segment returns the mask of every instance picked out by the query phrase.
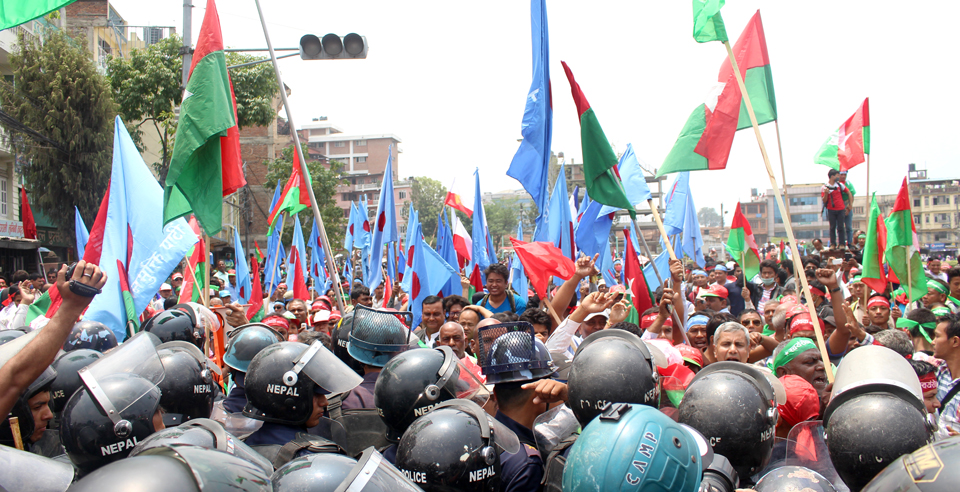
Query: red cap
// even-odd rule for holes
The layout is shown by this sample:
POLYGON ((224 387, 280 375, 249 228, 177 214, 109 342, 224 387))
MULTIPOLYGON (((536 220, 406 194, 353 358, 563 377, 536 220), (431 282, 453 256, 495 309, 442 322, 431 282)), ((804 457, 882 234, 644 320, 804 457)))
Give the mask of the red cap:
POLYGON ((728 290, 724 286, 717 284, 712 284, 706 291, 701 294, 703 296, 708 296, 719 297, 725 299, 728 297, 728 290))
POLYGON ((278 328, 282 328, 285 330, 289 328, 289 323, 287 319, 279 316, 271 316, 262 320, 262 322, 268 326, 278 328))
POLYGON ((183 275, 180 273, 174 273, 172 277, 172 280, 176 280, 180 279, 181 280, 183 279, 183 275))
POLYGON ((703 356, 701 351, 689 345, 682 344, 674 346, 678 350, 685 361, 695 364, 699 367, 703 367, 703 356))
MULTIPOLYGON (((657 318, 659 314, 657 313, 651 313, 640 318, 640 328, 645 330, 649 328, 654 322, 657 318)), ((671 318, 667 318, 664 322, 662 326, 667 327, 673 327, 673 323, 671 318)))
POLYGON ((231 269, 227 271, 228 275, 236 275, 236 271, 233 269, 231 269))
MULTIPOLYGON (((790 334, 792 335, 800 331, 814 331, 815 329, 808 312, 804 311, 796 315, 791 319, 789 329, 790 334)), ((824 329, 823 321, 818 319, 821 331, 825 330, 824 329)))
POLYGON ((786 403, 778 406, 779 414, 790 427, 797 424, 818 417, 820 408, 820 401, 817 391, 808 381, 797 375, 786 375, 779 378, 786 391, 786 403))

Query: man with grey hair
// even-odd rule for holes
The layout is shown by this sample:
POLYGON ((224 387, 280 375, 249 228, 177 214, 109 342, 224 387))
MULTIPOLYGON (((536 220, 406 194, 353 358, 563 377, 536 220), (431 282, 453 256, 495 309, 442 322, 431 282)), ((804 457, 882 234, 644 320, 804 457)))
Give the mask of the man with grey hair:
POLYGON ((749 332, 742 324, 732 321, 725 323, 718 327, 713 337, 714 343, 714 349, 717 361, 737 361, 743 363, 747 363, 750 353, 750 347, 751 345, 749 332))
POLYGON ((873 335, 877 343, 894 351, 906 358, 910 359, 915 352, 913 341, 908 333, 897 329, 888 329, 880 331, 873 335))

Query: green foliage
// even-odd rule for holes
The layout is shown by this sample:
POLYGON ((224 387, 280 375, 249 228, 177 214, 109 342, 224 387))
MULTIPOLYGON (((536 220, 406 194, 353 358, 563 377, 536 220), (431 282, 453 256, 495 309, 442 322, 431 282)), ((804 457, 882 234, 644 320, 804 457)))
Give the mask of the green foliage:
MULTIPOLYGON (((24 165, 20 171, 32 196, 30 205, 40 210, 59 226, 73 230, 75 205, 86 219, 92 221, 106 188, 110 173, 115 106, 106 80, 98 72, 87 51, 74 46, 62 31, 44 32, 43 43, 19 37, 19 50, 9 56, 14 75, 14 84, 4 84, 0 90, 4 110, 25 126, 58 143, 58 148, 17 133, 13 146, 24 165)), ((7 131, 17 131, 12 126, 7 131)))
MULTIPOLYGON (((337 161, 332 161, 329 166, 321 164, 317 161, 308 161, 308 167, 311 177, 313 190, 316 197, 330 244, 334 250, 342 249, 345 229, 347 220, 342 209, 338 207, 336 199, 338 186, 347 183, 340 176, 344 168, 343 164, 337 161)), ((284 186, 291 175, 294 147, 290 146, 282 150, 282 157, 269 161, 266 183, 275 183, 280 179, 280 186, 284 186)), ((298 214, 306 242, 311 234, 314 214, 311 207, 298 214)), ((288 226, 291 222, 284 226, 282 241, 289 244, 292 239, 293 228, 288 226)), ((303 154, 307 155, 307 146, 303 144, 303 154)))
POLYGON ((698 212, 698 221, 701 226, 708 227, 720 226, 722 219, 714 207, 702 207, 698 212))
POLYGON ((412 188, 411 197, 413 207, 417 210, 424 238, 432 245, 436 242, 437 220, 444 203, 447 191, 439 181, 425 176, 415 177, 412 188))
MULTIPOLYGON (((277 108, 272 101, 278 94, 278 86, 275 72, 271 63, 261 63, 254 65, 231 69, 229 73, 232 81, 236 98, 238 125, 241 128, 253 126, 268 126, 277 116, 277 108)), ((227 52, 226 57, 227 66, 236 65, 259 59, 259 57, 235 52, 227 52)))
POLYGON ((516 199, 509 200, 497 200, 488 204, 484 204, 484 208, 487 221, 487 225, 492 239, 495 246, 499 248, 503 245, 503 241, 509 241, 508 237, 515 236, 520 209, 516 199))

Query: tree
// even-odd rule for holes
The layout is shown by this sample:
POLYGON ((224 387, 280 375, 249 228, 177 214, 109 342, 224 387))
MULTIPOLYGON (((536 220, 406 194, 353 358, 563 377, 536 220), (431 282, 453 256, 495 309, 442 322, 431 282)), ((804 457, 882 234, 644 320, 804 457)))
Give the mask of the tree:
POLYGON ((721 217, 714 207, 702 207, 698 213, 698 220, 701 226, 712 227, 721 225, 721 217))
POLYGON ((486 216, 488 229, 495 246, 499 248, 504 240, 508 237, 516 235, 516 231, 520 208, 516 199, 495 201, 484 205, 486 216))
POLYGON ((12 145, 23 163, 20 171, 31 194, 32 206, 40 210, 59 226, 73 231, 75 205, 79 208, 82 215, 92 222, 107 186, 111 167, 114 107, 107 81, 97 72, 89 52, 74 45, 63 32, 50 30, 43 33, 42 41, 26 39, 22 34, 18 37, 18 51, 9 57, 13 71, 13 84, 3 84, 0 90, 3 108, 9 118, 3 118, 3 126, 9 131, 17 134, 12 145))
POLYGON ((445 200, 447 191, 440 181, 425 176, 415 177, 412 189, 411 198, 414 209, 418 212, 423 236, 430 244, 434 244, 438 225, 437 221, 445 200))
MULTIPOLYGON (((114 98, 119 105, 119 112, 139 149, 144 151, 143 126, 152 127, 160 144, 160 161, 152 163, 161 183, 165 178, 172 154, 176 125, 175 109, 182 101, 182 56, 178 53, 183 41, 178 36, 173 35, 143 49, 132 51, 130 59, 112 58, 108 64, 108 74, 114 98)), ((238 126, 242 128, 249 126, 266 126, 276 118, 276 109, 273 103, 278 87, 272 65, 264 63, 232 69, 230 73, 236 98, 238 126)), ((226 53, 227 66, 255 60, 255 56, 236 53, 226 53)))
MULTIPOLYGON (((336 250, 342 248, 346 221, 343 210, 338 206, 335 198, 338 194, 337 187, 347 182, 340 177, 344 168, 343 164, 337 161, 332 161, 328 166, 315 161, 307 161, 313 188, 331 247, 336 250)), ((294 149, 292 145, 282 150, 282 156, 268 163, 268 172, 266 178, 266 183, 275 183, 280 179, 280 186, 284 186, 291 175, 294 149)), ((305 241, 307 241, 312 231, 314 215, 311 206, 298 214, 302 227, 305 241)), ((292 240, 293 228, 287 222, 282 235, 283 241, 288 244, 292 240)), ((302 144, 304 156, 308 155, 306 144, 302 144)))

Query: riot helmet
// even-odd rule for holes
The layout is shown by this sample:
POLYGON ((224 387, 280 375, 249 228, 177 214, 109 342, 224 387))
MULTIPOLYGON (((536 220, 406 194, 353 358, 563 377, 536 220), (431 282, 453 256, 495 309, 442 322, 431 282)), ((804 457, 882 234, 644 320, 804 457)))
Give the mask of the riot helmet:
POLYGON ((69 398, 61 416, 60 439, 70 459, 81 470, 88 472, 103 465, 126 457, 136 444, 156 430, 154 420, 160 405, 160 390, 158 386, 164 376, 163 365, 149 336, 142 331, 108 354, 80 370, 79 376, 83 386, 69 398))
POLYGON ((67 352, 79 349, 91 349, 102 353, 117 346, 118 342, 114 333, 105 324, 91 320, 85 319, 75 323, 62 348, 67 352))
POLYGON ((271 478, 274 492, 297 492, 307 490, 318 492, 339 492, 344 491, 367 492, 420 491, 420 489, 378 453, 372 446, 364 450, 358 461, 346 456, 329 453, 317 453, 293 460, 277 470, 271 478))
MULTIPOLYGON (((45 368, 38 378, 31 383, 15 402, 8 417, 18 417, 19 433, 25 442, 34 432, 36 423, 28 401, 40 392, 49 391, 51 385, 57 377, 57 373, 52 366, 45 368)), ((0 443, 9 446, 14 446, 14 438, 9 419, 5 418, 0 424, 0 443)))
POLYGON ((142 330, 153 334, 159 338, 161 342, 178 341, 185 341, 198 347, 202 347, 204 336, 203 331, 196 326, 195 318, 183 309, 172 308, 156 315, 144 323, 142 330))
POLYGON ((350 356, 363 364, 376 367, 383 367, 394 355, 405 350, 409 347, 410 331, 401 323, 401 318, 411 314, 403 312, 380 311, 357 305, 352 321, 352 328, 348 336, 347 349, 350 356))
POLYGON ((755 492, 770 492, 793 491, 816 492, 838 492, 827 478, 813 470, 800 466, 783 466, 767 472, 754 486, 755 492))
POLYGON ((270 461, 235 436, 227 432, 221 424, 210 419, 198 418, 184 423, 175 427, 169 427, 156 432, 138 443, 130 453, 129 457, 138 456, 153 448, 169 445, 192 445, 226 452, 255 464, 266 471, 272 473, 273 467, 270 461))
POLYGON ((268 472, 249 462, 225 452, 189 445, 168 445, 149 449, 139 455, 105 466, 85 477, 72 486, 70 490, 76 492, 99 492, 105 490, 136 490, 140 492, 158 492, 175 490, 179 492, 210 492, 223 490, 259 492, 267 492, 271 490, 268 472))
POLYGON ((161 393, 161 404, 165 426, 175 426, 195 418, 208 418, 213 408, 213 379, 211 371, 206 366, 204 357, 192 344, 177 341, 165 343, 156 348, 164 369, 165 375, 159 386, 161 393), (185 347, 192 348, 197 354, 185 347), (197 360, 198 356, 204 360, 197 360))
POLYGON ((715 452, 728 458, 741 478, 753 476, 766 466, 771 456, 778 419, 778 404, 786 401, 782 385, 772 374, 755 366, 733 361, 724 361, 711 364, 699 372, 689 385, 679 406, 679 422, 689 425, 705 436, 715 452))
POLYGON ((488 384, 515 382, 532 381, 549 377, 556 373, 552 358, 545 345, 536 338, 533 326, 526 322, 509 322, 478 328, 479 352, 478 361, 488 384))
POLYGON ((427 414, 414 421, 403 435, 397 448, 396 465, 406 477, 426 491, 497 491, 500 485, 501 469, 500 453, 515 454, 521 450, 518 437, 472 401, 456 399, 441 403, 427 414))
POLYGON ((250 323, 236 329, 226 344, 223 360, 225 364, 234 370, 245 373, 255 355, 268 346, 283 340, 280 334, 268 326, 262 323, 250 323))
POLYGON ((955 436, 926 445, 897 459, 889 465, 863 488, 862 492, 885 492, 889 491, 916 492, 943 492, 955 490, 960 482, 960 467, 952 466, 960 461, 960 437, 955 436))
POLYGON ((450 347, 442 346, 435 349, 414 349, 406 351, 391 359, 381 371, 374 389, 374 404, 387 428, 386 439, 398 443, 402 435, 412 422, 444 401, 458 398, 471 400, 482 406, 489 397, 489 392, 472 373, 461 365, 450 347))
POLYGON ((61 413, 68 399, 72 396, 74 392, 82 386, 78 371, 102 357, 101 353, 91 349, 78 349, 73 351, 62 354, 56 358, 52 366, 57 372, 57 376, 50 388, 51 396, 51 409, 56 414, 61 413))
POLYGON ((331 335, 334 354, 343 362, 353 369, 358 375, 363 376, 364 372, 363 365, 349 354, 348 349, 348 345, 353 325, 353 319, 356 314, 357 309, 346 314, 340 321, 336 328, 331 331, 331 335))
POLYGON ((363 379, 341 361, 320 342, 316 341, 310 346, 295 342, 280 342, 269 346, 259 352, 251 362, 244 380, 247 403, 243 410, 243 416, 268 422, 292 425, 301 425, 307 422, 313 411, 313 393, 324 394, 341 393, 358 386, 363 379))
POLYGON ((17 329, 10 329, 6 330, 0 331, 0 346, 16 338, 23 336, 25 333, 24 331, 17 329))
POLYGON ((637 336, 624 330, 601 330, 590 335, 579 345, 573 360, 568 378, 569 404, 581 426, 585 426, 598 415, 607 401, 648 405, 656 408, 659 402, 659 377, 654 360, 646 344, 637 336))
POLYGON ((63 492, 69 487, 75 476, 75 469, 70 464, 7 446, 0 446, 0 476, 0 490, 16 491, 23 490, 28 483, 31 492, 63 492))
POLYGON ((861 347, 847 355, 838 367, 831 398, 824 413, 825 439, 831 460, 841 479, 854 490, 864 486, 887 466, 906 453, 910 453, 930 442, 937 427, 933 416, 927 414, 918 377, 907 360, 889 348, 872 345, 861 347))
POLYGON ((563 475, 563 490, 573 492, 607 490, 668 490, 674 492, 695 492, 700 487, 703 468, 707 457, 712 460, 712 454, 705 442, 686 426, 677 423, 651 406, 617 403, 605 405, 603 412, 584 427, 569 453, 563 475))

